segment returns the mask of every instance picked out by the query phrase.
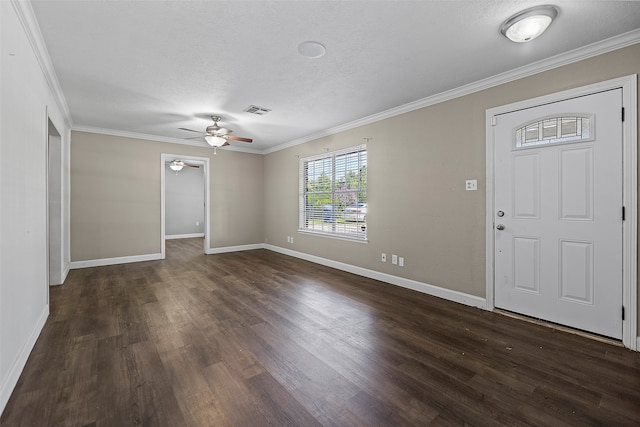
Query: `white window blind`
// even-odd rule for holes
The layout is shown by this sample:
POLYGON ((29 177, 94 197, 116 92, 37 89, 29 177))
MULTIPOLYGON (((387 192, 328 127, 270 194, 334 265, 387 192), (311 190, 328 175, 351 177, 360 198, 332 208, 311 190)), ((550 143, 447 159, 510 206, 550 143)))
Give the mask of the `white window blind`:
POLYGON ((310 157, 300 159, 299 192, 299 231, 327 236, 360 240, 366 240, 367 194, 367 157, 366 144, 310 157))

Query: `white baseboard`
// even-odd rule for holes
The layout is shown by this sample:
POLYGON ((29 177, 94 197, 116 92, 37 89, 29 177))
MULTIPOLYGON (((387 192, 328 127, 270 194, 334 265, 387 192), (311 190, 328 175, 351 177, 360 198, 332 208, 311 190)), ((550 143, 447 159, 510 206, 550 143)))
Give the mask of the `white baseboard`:
POLYGON ((302 259, 312 262, 352 273, 391 284, 420 292, 469 306, 487 309, 486 299, 468 294, 396 276, 343 263, 272 245, 265 244, 263 248, 276 252, 302 259))
POLYGON ((131 256, 110 258, 89 260, 79 261, 75 261, 70 263, 70 269, 77 269, 91 267, 112 265, 138 262, 158 260, 162 259, 162 253, 154 253, 156 254, 151 254, 131 256))
POLYGON ((249 250, 262 249, 266 248, 264 244, 251 244, 249 245, 244 245, 224 247, 214 248, 210 248, 206 250, 206 254, 217 254, 249 250))
POLYGON ((0 380, 0 413, 1 415, 11 395, 27 362, 29 356, 45 324, 49 314, 49 305, 46 305, 39 317, 32 331, 9 370, 6 378, 0 380))
POLYGON ((177 239, 194 238, 204 237, 206 235, 203 233, 194 233, 190 234, 186 234, 170 235, 165 235, 165 240, 177 239))
POLYGON ((69 273, 70 269, 70 263, 67 263, 67 264, 62 272, 62 275, 60 283, 54 284, 50 284, 50 286, 54 287, 63 285, 69 273))
POLYGON ((63 285, 71 269, 71 264, 69 263, 67 263, 62 273, 62 283, 63 285))

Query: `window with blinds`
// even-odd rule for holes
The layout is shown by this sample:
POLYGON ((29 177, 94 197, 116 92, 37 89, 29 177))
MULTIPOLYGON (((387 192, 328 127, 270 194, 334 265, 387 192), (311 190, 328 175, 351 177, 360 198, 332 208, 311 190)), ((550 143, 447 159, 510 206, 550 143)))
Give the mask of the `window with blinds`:
POLYGON ((366 240, 367 216, 367 155, 366 144, 300 159, 299 194, 299 231, 309 233, 334 237, 359 240, 366 240))

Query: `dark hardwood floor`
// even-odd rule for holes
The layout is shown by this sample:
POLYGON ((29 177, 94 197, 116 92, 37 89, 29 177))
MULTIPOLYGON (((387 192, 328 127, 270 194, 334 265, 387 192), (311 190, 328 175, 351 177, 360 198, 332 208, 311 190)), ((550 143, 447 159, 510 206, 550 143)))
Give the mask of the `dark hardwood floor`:
POLYGON ((201 239, 167 241, 167 260, 74 270, 62 287, 51 288, 51 314, 1 418, 1 426, 277 426, 572 425, 640 425, 640 354, 606 343, 439 299, 264 250, 204 256, 201 239))

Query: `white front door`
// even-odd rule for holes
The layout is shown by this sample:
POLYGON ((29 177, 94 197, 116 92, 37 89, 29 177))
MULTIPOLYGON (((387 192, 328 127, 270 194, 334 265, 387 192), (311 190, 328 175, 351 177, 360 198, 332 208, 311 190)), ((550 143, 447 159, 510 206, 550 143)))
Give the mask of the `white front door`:
POLYGON ((621 119, 622 89, 617 89, 495 116, 494 214, 495 307, 504 309, 618 339, 622 338, 622 123, 621 119))

